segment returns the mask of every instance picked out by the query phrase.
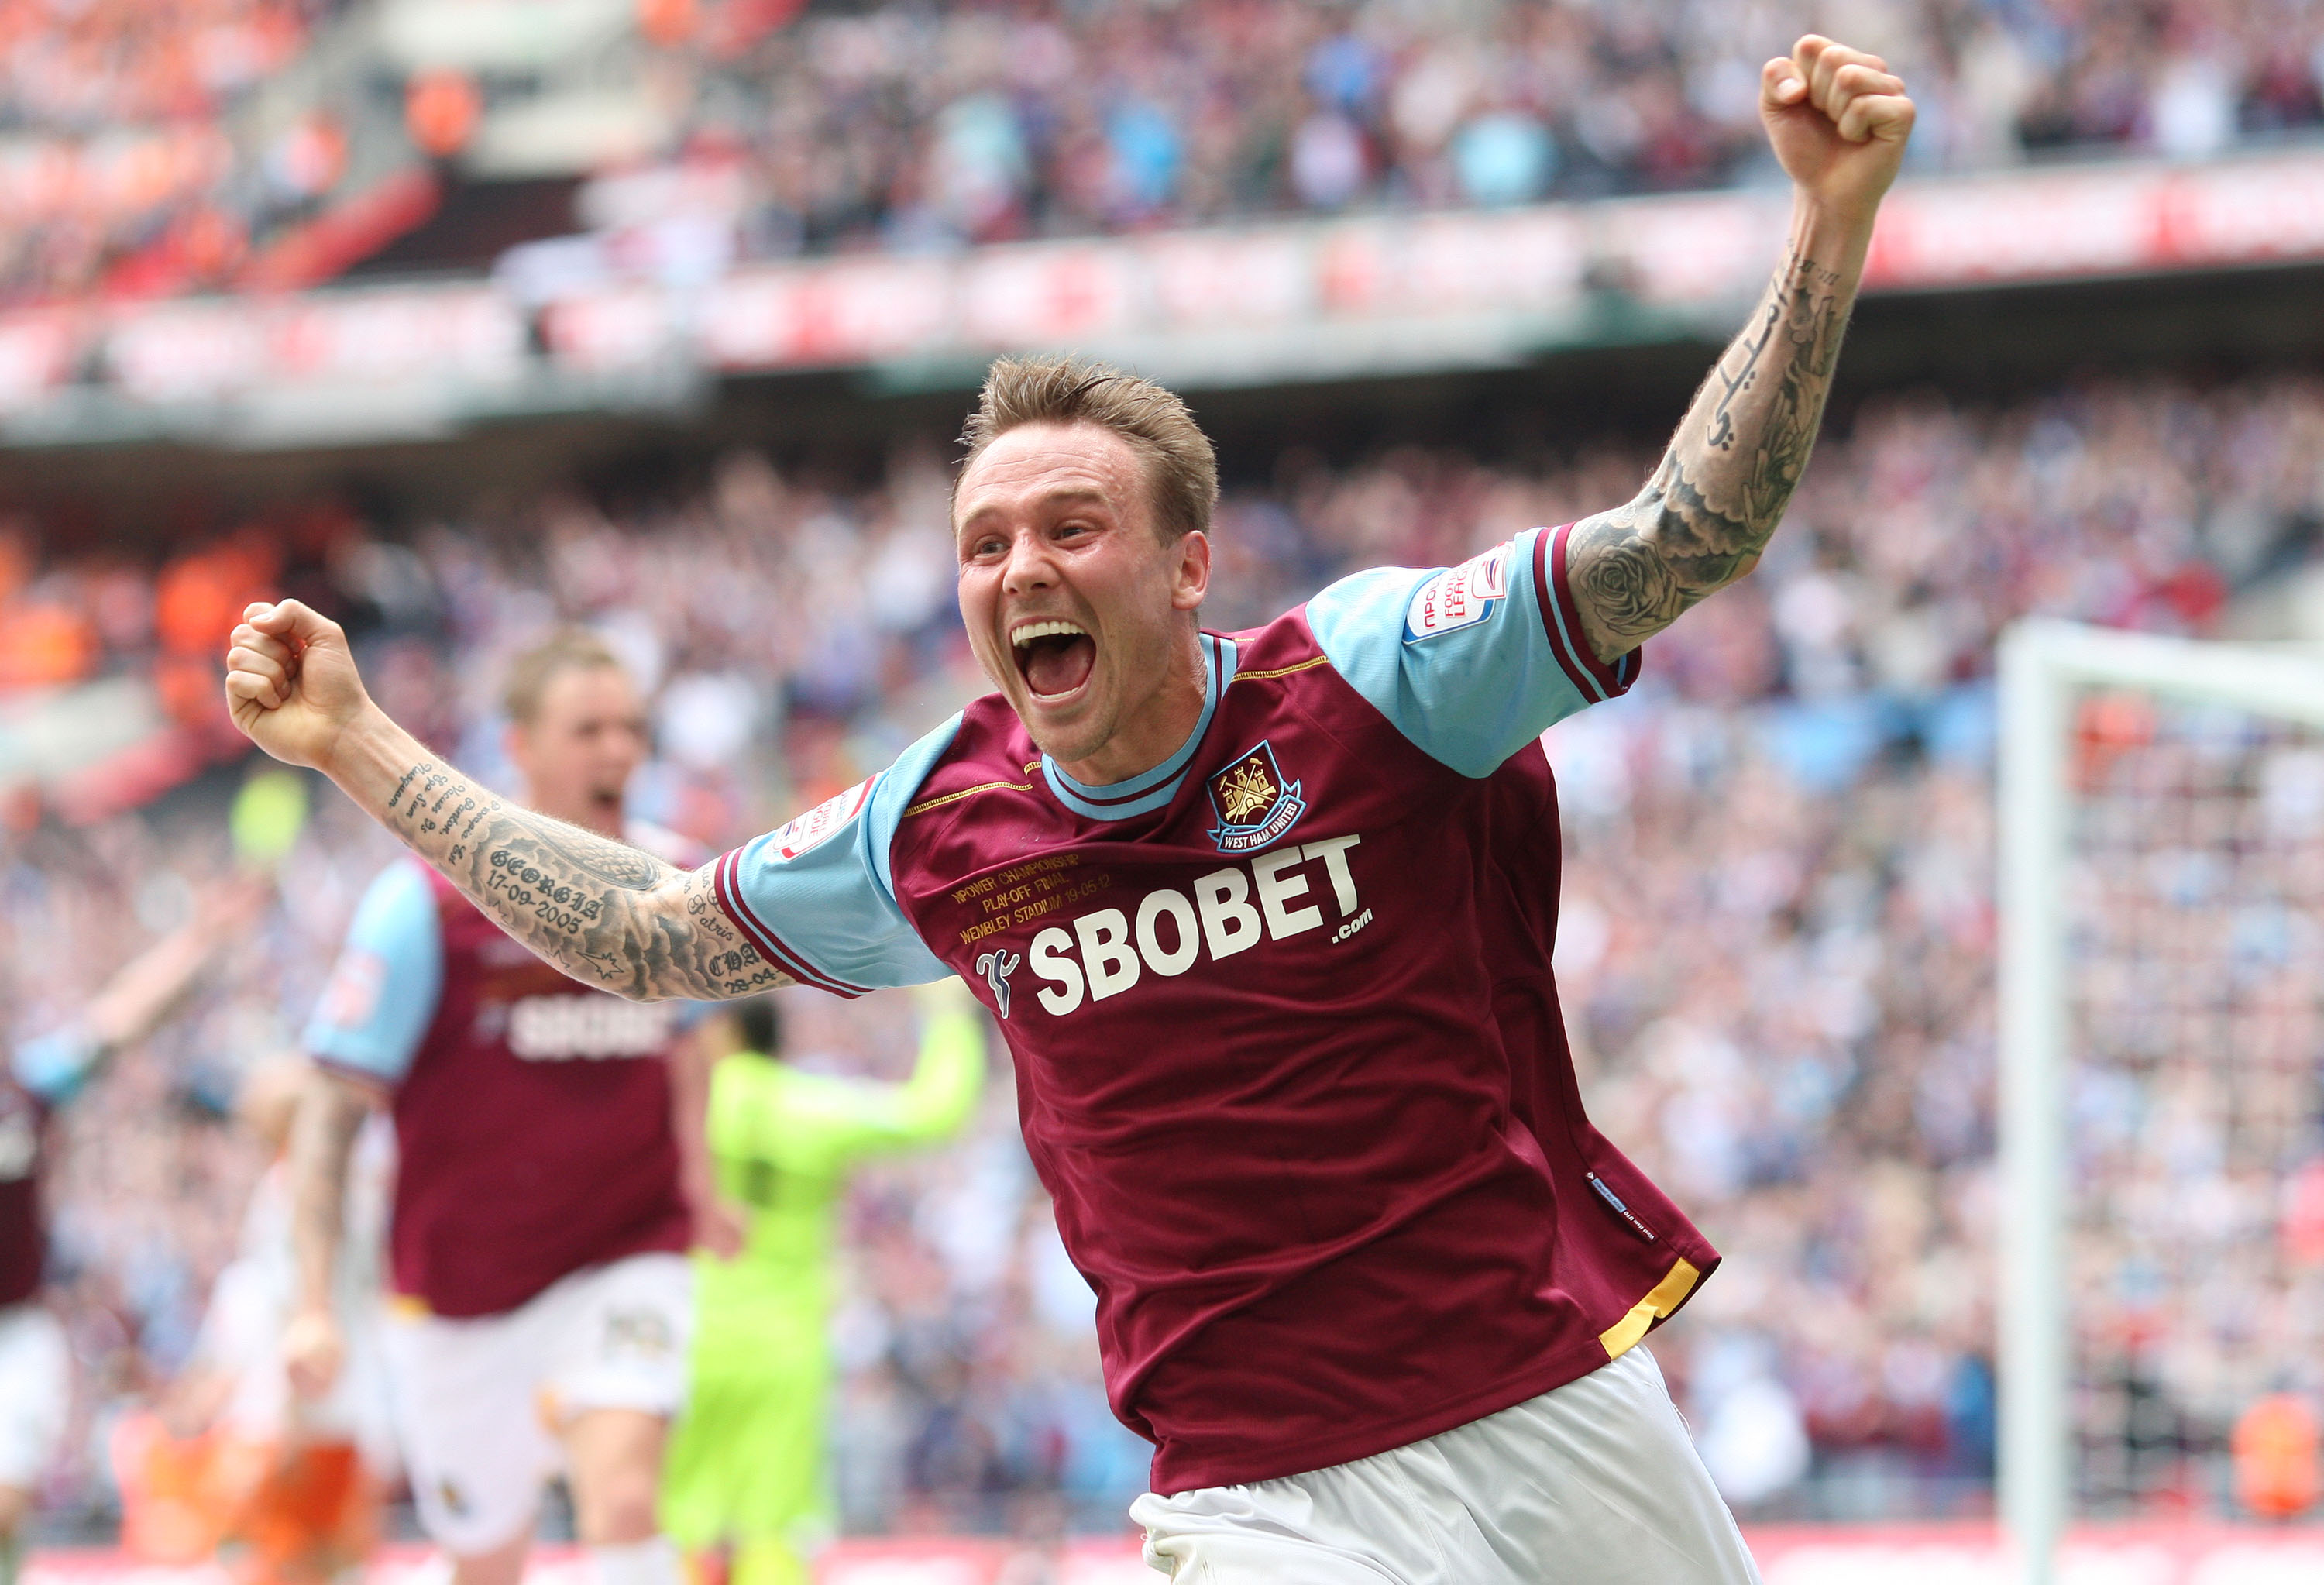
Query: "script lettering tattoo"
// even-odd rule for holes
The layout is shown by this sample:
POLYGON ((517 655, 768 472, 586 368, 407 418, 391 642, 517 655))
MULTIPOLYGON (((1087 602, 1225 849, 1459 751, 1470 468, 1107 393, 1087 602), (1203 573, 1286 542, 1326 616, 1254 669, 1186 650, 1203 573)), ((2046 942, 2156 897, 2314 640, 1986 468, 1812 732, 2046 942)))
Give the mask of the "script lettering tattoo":
POLYGON ((1592 649, 1606 662, 1628 653, 1703 597, 1749 572, 1771 537, 1805 468, 1816 437, 1853 299, 1839 273, 1794 250, 1780 268, 1746 331, 1732 344, 1699 392, 1665 456, 1637 497, 1622 506, 1582 521, 1572 530, 1566 556, 1570 586, 1592 649))
POLYGON ((572 976, 637 1000, 730 999, 791 982, 734 930, 716 903, 712 867, 687 872, 636 848, 505 802, 438 762, 422 762, 405 770, 386 804, 385 823, 513 936, 572 976), (684 907, 667 906, 674 895, 684 907))

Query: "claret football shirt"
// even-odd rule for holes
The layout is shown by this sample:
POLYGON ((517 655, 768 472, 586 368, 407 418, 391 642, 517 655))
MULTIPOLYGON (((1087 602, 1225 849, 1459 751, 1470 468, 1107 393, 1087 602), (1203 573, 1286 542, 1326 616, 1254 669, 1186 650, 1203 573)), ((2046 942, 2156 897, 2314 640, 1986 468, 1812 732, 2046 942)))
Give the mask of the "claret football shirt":
POLYGON ((1554 788, 1538 736, 1557 719, 1626 688, 1637 661, 1608 668, 1587 650, 1565 586, 1565 530, 1529 531, 1455 568, 1360 573, 1261 629, 1202 637, 1208 690, 1188 741, 1153 770, 1112 787, 1080 784, 1042 755, 999 695, 979 700, 868 781, 720 861, 719 897, 735 923, 795 978, 842 994, 959 974, 992 1010, 1014 1055, 1024 1136, 1070 1254, 1094 1290, 1109 1395, 1117 1415, 1154 1442, 1157 1492, 1269 1479, 1370 1456, 1507 1407, 1605 1364, 1678 1306, 1718 1258, 1698 1232, 1585 1119, 1576 1090, 1550 971, 1560 852, 1554 788))
POLYGON ((80 1027, 69 1026, 16 1046, 8 1062, 0 1067, 0 1307, 30 1301, 42 1286, 47 1248, 42 1204, 42 1179, 49 1156, 49 1126, 55 1110, 71 1098, 96 1066, 98 1048, 80 1027))
MULTIPOLYGON (((692 1218, 682 1191, 665 1056, 689 1015, 686 1004, 639 1004, 573 981, 520 945, 436 872, 409 858, 384 870, 366 893, 304 1042, 315 1060, 388 1096, 397 1134, 398 1166, 389 1232, 390 1271, 395 1292, 445 1317, 476 1317, 514 1310, 567 1274, 637 1253, 686 1249, 692 1218)), ((642 827, 631 834, 638 845, 673 851, 682 840, 642 827)))

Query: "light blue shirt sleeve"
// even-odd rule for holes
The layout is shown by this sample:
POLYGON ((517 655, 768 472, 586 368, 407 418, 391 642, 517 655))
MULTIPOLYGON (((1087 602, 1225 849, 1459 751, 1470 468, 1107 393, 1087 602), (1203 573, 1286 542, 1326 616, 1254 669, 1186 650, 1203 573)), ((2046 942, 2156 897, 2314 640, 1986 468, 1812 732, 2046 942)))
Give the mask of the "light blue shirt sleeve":
POLYGON ((1378 568, 1354 575, 1319 592, 1306 606, 1310 627, 1336 671, 1425 752, 1465 776, 1484 778, 1560 719, 1626 691, 1638 672, 1638 651, 1610 667, 1598 660, 1583 638, 1563 575, 1568 528, 1531 530, 1457 567, 1440 569, 1378 568))
POLYGON ((16 1081, 45 1105, 57 1106, 69 1100, 96 1066, 100 1054, 96 1042, 77 1021, 19 1045, 14 1050, 12 1065, 16 1081))
POLYGON ((435 898, 420 864, 409 859, 392 865, 376 878, 360 903, 325 993, 305 1031, 304 1045, 312 1057, 392 1088, 405 1077, 438 1005, 443 977, 441 926, 435 898))
POLYGON ((934 982, 953 973, 914 931, 894 897, 890 851, 904 810, 957 733, 962 720, 957 714, 909 747, 890 769, 725 855, 715 867, 720 904, 763 956, 798 981, 850 997, 869 990, 934 982))

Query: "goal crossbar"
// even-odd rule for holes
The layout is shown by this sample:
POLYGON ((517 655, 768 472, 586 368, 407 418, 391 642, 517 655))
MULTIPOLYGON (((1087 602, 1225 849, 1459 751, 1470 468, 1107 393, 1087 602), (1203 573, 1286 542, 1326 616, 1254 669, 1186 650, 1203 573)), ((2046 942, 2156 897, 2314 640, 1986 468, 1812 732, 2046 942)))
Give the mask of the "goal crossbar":
POLYGON ((2070 973, 2065 869, 2071 809, 2071 756, 2076 703, 2085 692, 2118 688, 2324 728, 2324 659, 2311 650, 2205 642, 2030 619, 2015 625, 2000 643, 1998 724, 1998 1240, 2000 1269, 1998 1507, 2018 1585, 2055 1585, 2057 1552, 2071 1510, 2066 1169, 2069 1157, 2070 973))

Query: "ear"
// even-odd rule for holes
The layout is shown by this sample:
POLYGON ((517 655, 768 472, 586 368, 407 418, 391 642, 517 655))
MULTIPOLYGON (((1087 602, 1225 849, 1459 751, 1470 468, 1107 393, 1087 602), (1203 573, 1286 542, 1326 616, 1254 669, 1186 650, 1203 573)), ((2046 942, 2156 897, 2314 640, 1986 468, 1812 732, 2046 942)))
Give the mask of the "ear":
POLYGON ((522 769, 527 766, 529 759, 529 735, 520 723, 511 721, 504 728, 503 738, 503 751, 508 761, 522 769))
POLYGON ((1191 530, 1181 537, 1176 550, 1176 561, 1173 570, 1173 609, 1189 612, 1198 609, 1205 597, 1212 569, 1212 549, 1205 531, 1191 530))

